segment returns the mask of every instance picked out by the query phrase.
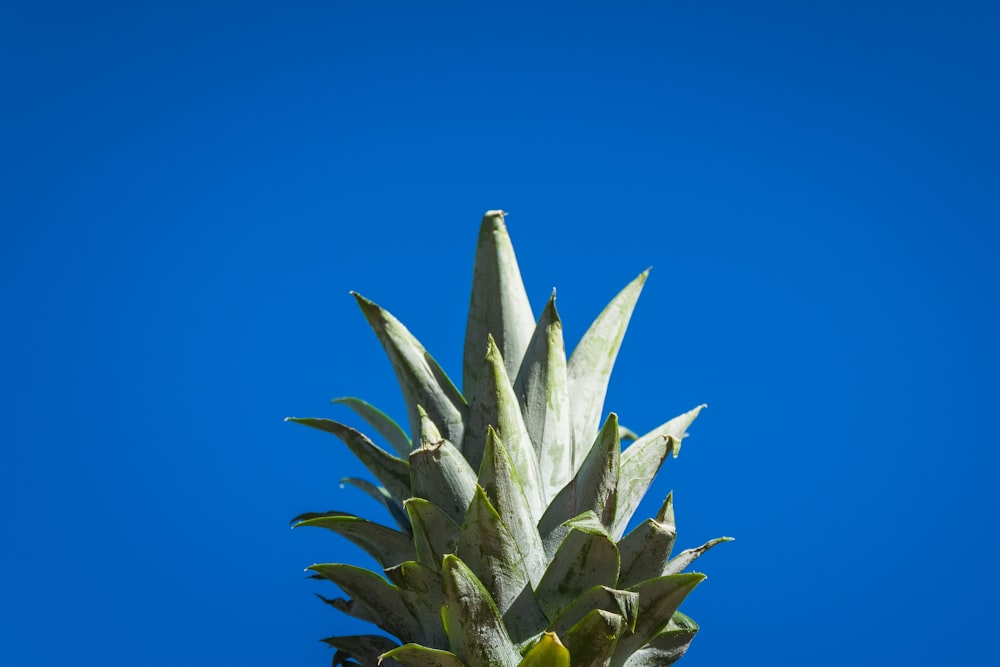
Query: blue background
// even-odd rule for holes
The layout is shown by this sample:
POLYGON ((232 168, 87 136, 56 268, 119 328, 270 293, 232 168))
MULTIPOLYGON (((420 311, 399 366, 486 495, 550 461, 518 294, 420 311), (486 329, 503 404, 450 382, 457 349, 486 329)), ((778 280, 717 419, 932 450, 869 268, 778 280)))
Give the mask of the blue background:
POLYGON ((365 631, 311 596, 334 588, 303 580, 302 567, 317 561, 369 562, 363 554, 327 531, 289 532, 288 519, 306 510, 342 509, 389 521, 374 501, 337 480, 366 474, 334 438, 281 421, 286 415, 350 417, 329 398, 358 395, 404 418, 391 367, 347 292, 354 288, 396 313, 457 379, 477 226, 483 210, 504 208, 536 314, 555 285, 570 346, 617 290, 647 265, 654 268, 624 344, 606 405, 634 430, 645 430, 701 402, 709 402, 678 459, 656 480, 644 517, 674 489, 682 547, 725 534, 738 538, 698 561, 709 577, 684 607, 703 627, 683 665, 989 664, 995 657, 998 544, 996 534, 998 274, 998 13, 993 3, 784 2, 542 3, 31 3, 5 3, 0 28, 2 115, 3 481, 4 665, 325 665, 331 657, 320 636, 365 631))

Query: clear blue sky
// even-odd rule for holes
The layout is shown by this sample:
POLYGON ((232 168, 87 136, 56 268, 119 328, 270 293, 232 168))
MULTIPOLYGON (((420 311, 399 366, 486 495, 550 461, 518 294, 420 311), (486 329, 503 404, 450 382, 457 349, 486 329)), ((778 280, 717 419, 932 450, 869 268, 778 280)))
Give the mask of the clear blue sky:
POLYGON ((355 394, 402 416, 392 369, 347 292, 356 289, 399 315, 452 375, 458 375, 476 229, 483 210, 504 208, 536 313, 555 285, 570 345, 614 293, 643 268, 654 267, 624 345, 606 406, 636 431, 708 402, 679 459, 667 463, 646 514, 673 488, 683 547, 723 534, 737 537, 697 563, 710 577, 684 607, 704 627, 683 665, 985 665, 996 658, 998 405, 1000 18, 994 3, 795 2, 505 3, 178 2, 60 3, 6 3, 0 14, 3 364, 3 628, 0 662, 15 667, 59 665, 252 667, 330 664, 322 636, 360 630, 315 599, 301 569, 318 560, 367 564, 364 555, 325 531, 288 531, 288 519, 306 510, 342 509, 384 519, 375 503, 337 479, 365 473, 334 439, 281 421, 286 415, 349 417, 327 399, 355 394))

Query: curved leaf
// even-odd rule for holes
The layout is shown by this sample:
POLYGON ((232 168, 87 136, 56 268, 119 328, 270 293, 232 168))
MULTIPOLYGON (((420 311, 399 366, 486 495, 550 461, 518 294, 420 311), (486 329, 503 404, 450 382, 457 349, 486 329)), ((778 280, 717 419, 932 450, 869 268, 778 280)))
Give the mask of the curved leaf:
POLYGON ((665 630, 651 640, 648 645, 635 653, 626 660, 625 667, 658 667, 672 665, 684 655, 698 630, 698 625, 691 619, 680 612, 675 612, 665 630))
POLYGON ((413 447, 407 434, 396 422, 384 413, 365 401, 352 397, 332 398, 331 403, 344 405, 352 409, 379 433, 393 448, 400 457, 407 457, 413 447))
POLYGON ((554 633, 546 632, 542 637, 525 655, 517 667, 570 667, 570 653, 554 633))
POLYGON ((677 451, 687 429, 705 406, 702 405, 665 423, 633 442, 622 454, 618 498, 618 506, 612 535, 618 538, 623 534, 629 521, 669 453, 677 451))
POLYGON ((368 570, 345 564, 316 564, 307 568, 320 574, 334 583, 353 598, 353 602, 367 608, 371 616, 379 627, 402 640, 422 637, 421 628, 403 598, 407 593, 390 584, 380 576, 368 570))
POLYGON ((567 364, 561 322, 555 307, 554 291, 535 328, 514 383, 514 392, 521 407, 524 423, 536 452, 544 502, 548 503, 569 480, 579 464, 575 459, 571 438, 571 420, 567 373, 567 364))
POLYGON ((572 439, 577 452, 576 460, 582 460, 598 428, 610 375, 635 304, 649 273, 648 268, 625 287, 601 312, 579 342, 568 362, 567 373, 572 406, 572 439))
MULTIPOLYGON (((626 449, 626 453, 631 450, 655 440, 659 437, 668 436, 672 437, 679 443, 673 450, 673 455, 676 459, 680 450, 680 444, 687 435, 687 430, 703 409, 707 408, 707 404, 701 404, 693 409, 678 416, 664 423, 638 438, 626 449)), ((637 456, 641 453, 637 451, 629 456, 637 456)))
POLYGON ((580 594, 594 586, 606 586, 612 589, 616 584, 619 571, 619 554, 614 543, 604 530, 598 518, 591 511, 566 523, 570 530, 559 547, 536 590, 536 597, 547 617, 553 621, 580 594))
POLYGON ((458 543, 459 527, 446 513, 431 502, 421 498, 410 498, 403 503, 412 524, 414 544, 418 562, 436 571, 440 571, 441 562, 444 555, 455 552, 458 543))
POLYGON ((367 319, 383 346, 397 376, 408 411, 412 434, 419 432, 419 417, 416 405, 422 405, 434 421, 443 431, 445 437, 454 442, 461 442, 467 408, 465 400, 441 368, 414 336, 394 317, 387 311, 356 293, 352 292, 367 319))
POLYGON ((664 570, 663 574, 667 575, 679 573, 685 569, 694 561, 710 549, 718 544, 734 540, 735 538, 725 537, 716 538, 711 540, 699 547, 691 549, 685 550, 669 561, 664 570))
POLYGON ((344 514, 335 516, 326 516, 305 520, 296 524, 294 528, 311 526, 325 528, 343 536, 361 548, 378 561, 383 568, 390 567, 402 562, 414 559, 415 553, 412 538, 406 534, 350 514, 344 514))
POLYGON ((451 651, 471 667, 517 667, 521 657, 508 635, 495 603, 476 576, 457 556, 448 555, 443 559, 442 573, 445 602, 442 613, 451 651))
POLYGON ((508 376, 515 377, 531 337, 535 322, 504 220, 504 211, 495 210, 485 213, 480 227, 475 256, 471 295, 465 337, 463 372, 463 391, 470 399, 474 398, 474 390, 487 344, 487 336, 492 334, 506 362, 508 376))
POLYGON ((340 480, 341 488, 345 485, 351 485, 363 491, 385 507, 393 518, 403 531, 409 534, 412 530, 408 519, 402 508, 401 503, 392 496, 385 487, 377 486, 366 480, 358 478, 346 477, 340 480))
POLYGON ((399 646, 389 638, 379 635, 357 635, 353 636, 334 636, 321 640, 330 646, 346 653, 366 667, 379 667, 379 659, 380 655, 399 646))
POLYGON ((285 420, 302 424, 337 436, 389 491, 395 498, 405 498, 410 496, 410 470, 407 462, 392 455, 377 446, 366 436, 349 426, 327 419, 290 417, 285 420))
POLYGON ((642 647, 665 629, 685 597, 706 577, 702 574, 693 573, 671 575, 645 581, 628 589, 639 594, 639 609, 635 631, 620 638, 611 663, 612 667, 623 665, 630 655, 642 647))
POLYGON ((483 462, 480 468, 479 483, 483 488, 520 551, 532 586, 536 586, 544 573, 547 563, 540 536, 527 501, 520 478, 500 438, 491 426, 489 427, 483 462))
POLYGON ((382 655, 382 659, 392 659, 407 667, 468 667, 455 654, 451 652, 410 643, 405 644, 382 655))
MULTIPOLYGON (((344 598, 327 598, 319 594, 314 594, 321 600, 341 612, 354 618, 375 624, 376 621, 371 611, 352 600, 344 598)), ((324 579, 319 575, 314 575, 315 578, 324 579)))
POLYGON ((475 471, 480 469, 485 449, 488 429, 491 425, 501 437, 522 483, 534 521, 540 518, 544 505, 539 479, 536 453, 525 425, 519 406, 498 348, 492 337, 488 337, 487 349, 476 395, 471 408, 462 448, 462 452, 475 471))

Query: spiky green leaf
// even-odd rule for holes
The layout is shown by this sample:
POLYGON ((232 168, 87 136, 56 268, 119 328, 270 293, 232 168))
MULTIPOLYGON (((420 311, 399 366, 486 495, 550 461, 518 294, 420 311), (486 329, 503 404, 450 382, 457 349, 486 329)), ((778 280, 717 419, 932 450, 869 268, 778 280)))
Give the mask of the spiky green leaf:
POLYGON ((663 575, 676 538, 676 530, 673 507, 672 494, 670 492, 654 519, 646 520, 618 542, 618 546, 621 557, 621 569, 619 577, 619 586, 626 587, 663 575))
POLYGON ((548 629, 563 637, 569 630, 593 610, 598 609, 618 615, 624 619, 625 627, 631 630, 635 627, 638 610, 638 593, 598 585, 585 591, 574 599, 560 614, 548 629))
POLYGON ((572 435, 574 446, 578 454, 574 460, 582 460, 592 442, 599 425, 609 378, 634 307, 648 275, 648 268, 625 287, 601 312, 579 342, 568 362, 567 373, 572 406, 572 435))
POLYGON ((618 497, 618 505, 612 535, 618 538, 623 534, 629 521, 666 458, 672 452, 676 452, 690 425, 705 406, 701 405, 665 423, 636 440, 622 453, 618 497))
POLYGON ((453 442, 461 442, 467 407, 465 400, 441 368, 414 336, 393 316, 387 311, 356 293, 352 292, 367 319, 383 346, 397 376, 408 411, 412 434, 419 431, 418 405, 422 406, 442 431, 445 437, 453 442))
POLYGON ((482 487, 478 487, 470 505, 462 527, 457 555, 478 577, 493 599, 513 641, 519 643, 543 630, 547 622, 534 597, 529 577, 518 544, 491 503, 482 487))
POLYGON ((501 437, 521 480, 534 520, 540 518, 544 505, 538 471, 537 456, 524 422, 518 402, 503 362, 500 351, 492 337, 488 337, 487 351, 483 363, 483 370, 479 377, 479 387, 472 405, 462 447, 463 454, 475 470, 479 470, 485 449, 488 428, 492 426, 501 437))
POLYGON ((614 652, 618 639, 625 630, 627 623, 621 615, 601 609, 592 609, 565 634, 565 644, 571 655, 571 667, 607 667, 614 652))
POLYGON ((532 586, 536 586, 544 573, 547 563, 540 536, 515 466, 496 431, 489 427, 486 448, 479 476, 479 484, 483 488, 520 551, 532 586))
POLYGON ((370 404, 360 399, 351 397, 332 398, 331 403, 344 405, 350 408, 360 416, 382 436, 393 448, 400 457, 407 457, 412 448, 411 442, 405 431, 390 417, 370 404))
POLYGON ((412 595, 390 584, 382 577, 372 572, 352 565, 329 563, 312 565, 308 569, 315 571, 331 581, 352 597, 355 603, 367 608, 371 616, 379 627, 400 639, 422 637, 420 624, 413 616, 408 605, 404 600, 404 596, 412 595))
POLYGON ((391 494, 397 498, 405 498, 410 496, 410 472, 408 463, 390 454, 373 443, 367 436, 348 426, 328 419, 314 418, 300 418, 290 417, 285 420, 308 426, 334 435, 347 445, 351 451, 372 473, 391 494))
POLYGON ((731 541, 735 538, 723 537, 713 539, 699 547, 683 551, 669 561, 664 570, 663 574, 667 575, 679 573, 685 569, 698 558, 710 549, 718 544, 731 541))
POLYGON ((509 377, 515 377, 533 331, 535 321, 504 220, 504 211, 487 211, 482 220, 475 255, 471 296, 465 338, 463 373, 463 393, 474 399, 483 357, 486 351, 488 335, 493 335, 505 361, 509 377))
POLYGON ((578 596, 593 586, 615 587, 619 571, 619 555, 615 545, 594 513, 588 512, 567 522, 569 531, 554 556, 536 590, 536 597, 547 617, 553 621, 578 596))
POLYGON ((536 452, 544 502, 548 503, 569 480, 579 463, 573 459, 574 453, 571 439, 571 420, 567 373, 567 364, 561 322, 555 307, 554 291, 535 328, 514 383, 514 392, 520 404, 525 425, 536 452))
MULTIPOLYGON (((673 437, 679 443, 672 449, 673 457, 677 459, 680 449, 680 443, 687 437, 687 430, 700 413, 707 405, 703 404, 666 422, 637 438, 628 448, 626 452, 635 448, 640 447, 663 436, 673 437)), ((637 456, 640 452, 635 452, 632 456, 637 456)))
POLYGON ((467 667, 467 665, 453 653, 443 650, 431 648, 417 644, 409 643, 389 651, 382 656, 383 659, 392 659, 407 667, 467 667))
POLYGON ((589 511, 593 511, 607 531, 611 529, 615 515, 619 477, 620 445, 618 431, 617 416, 611 412, 578 471, 551 502, 539 523, 539 530, 550 554, 554 543, 564 531, 557 530, 566 517, 574 517, 589 511))
POLYGON ((457 548, 459 533, 459 526, 446 513, 431 502, 421 498, 411 498, 403 502, 413 528, 414 545, 418 562, 432 569, 439 571, 442 558, 445 554, 454 553, 457 548))
POLYGON ((428 500, 444 511, 447 516, 460 525, 474 493, 477 482, 477 476, 459 451, 447 439, 436 442, 423 444, 410 455, 410 462, 413 496, 428 500))
POLYGON ((440 614, 443 602, 442 579, 440 573, 417 562, 409 561, 385 570, 386 577, 404 591, 413 595, 403 595, 403 601, 421 626, 421 635, 424 643, 431 645, 444 645, 447 641, 440 614))
POLYGON ((343 536, 361 548, 378 561, 383 568, 391 567, 397 564, 414 558, 415 554, 412 537, 395 530, 350 514, 318 517, 299 522, 293 527, 320 527, 330 530, 343 536))
POLYGON ((335 636, 326 638, 321 641, 332 647, 340 650, 349 655, 365 667, 379 667, 379 659, 380 655, 397 647, 397 643, 386 637, 379 635, 355 635, 353 636, 335 636))
POLYGON ((699 629, 697 624, 691 619, 680 612, 675 612, 667 628, 651 640, 647 645, 630 656, 625 663, 625 667, 665 667, 673 664, 683 656, 699 629))
POLYGON ((517 667, 521 657, 506 630, 497 607, 488 592, 473 572, 456 555, 448 555, 443 559, 442 573, 445 602, 442 613, 450 650, 471 667, 517 667))
POLYGON ((517 667, 570 667, 570 653, 554 633, 546 632, 541 638, 525 655, 517 667))
POLYGON ((706 577, 702 574, 692 573, 671 575, 648 580, 628 589, 639 594, 639 609, 635 631, 620 637, 611 665, 617 667, 624 664, 628 657, 664 630, 686 596, 706 577))

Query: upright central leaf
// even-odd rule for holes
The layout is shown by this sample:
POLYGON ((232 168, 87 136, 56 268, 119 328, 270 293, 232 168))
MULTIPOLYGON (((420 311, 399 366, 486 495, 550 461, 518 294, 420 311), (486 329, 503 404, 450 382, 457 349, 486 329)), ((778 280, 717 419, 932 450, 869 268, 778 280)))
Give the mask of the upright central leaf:
POLYGON ((520 403, 526 427, 536 450, 540 477, 545 501, 549 502, 572 476, 580 461, 575 461, 571 438, 571 420, 566 357, 561 322, 555 308, 555 294, 553 293, 537 324, 514 384, 515 393, 520 403))
POLYGON ((486 350, 488 336, 492 335, 506 363, 508 376, 515 378, 533 331, 535 320, 528 300, 514 252, 504 221, 505 212, 497 210, 485 213, 480 229, 475 258, 472 289, 465 338, 463 373, 463 393, 471 399, 481 367, 481 362, 486 350))
POLYGON ((520 478, 534 521, 541 517, 544 501, 539 477, 536 453, 523 420, 522 414, 499 350, 492 337, 487 336, 488 343, 485 357, 463 442, 461 451, 474 469, 479 470, 486 445, 488 429, 493 426, 501 438, 520 478))

